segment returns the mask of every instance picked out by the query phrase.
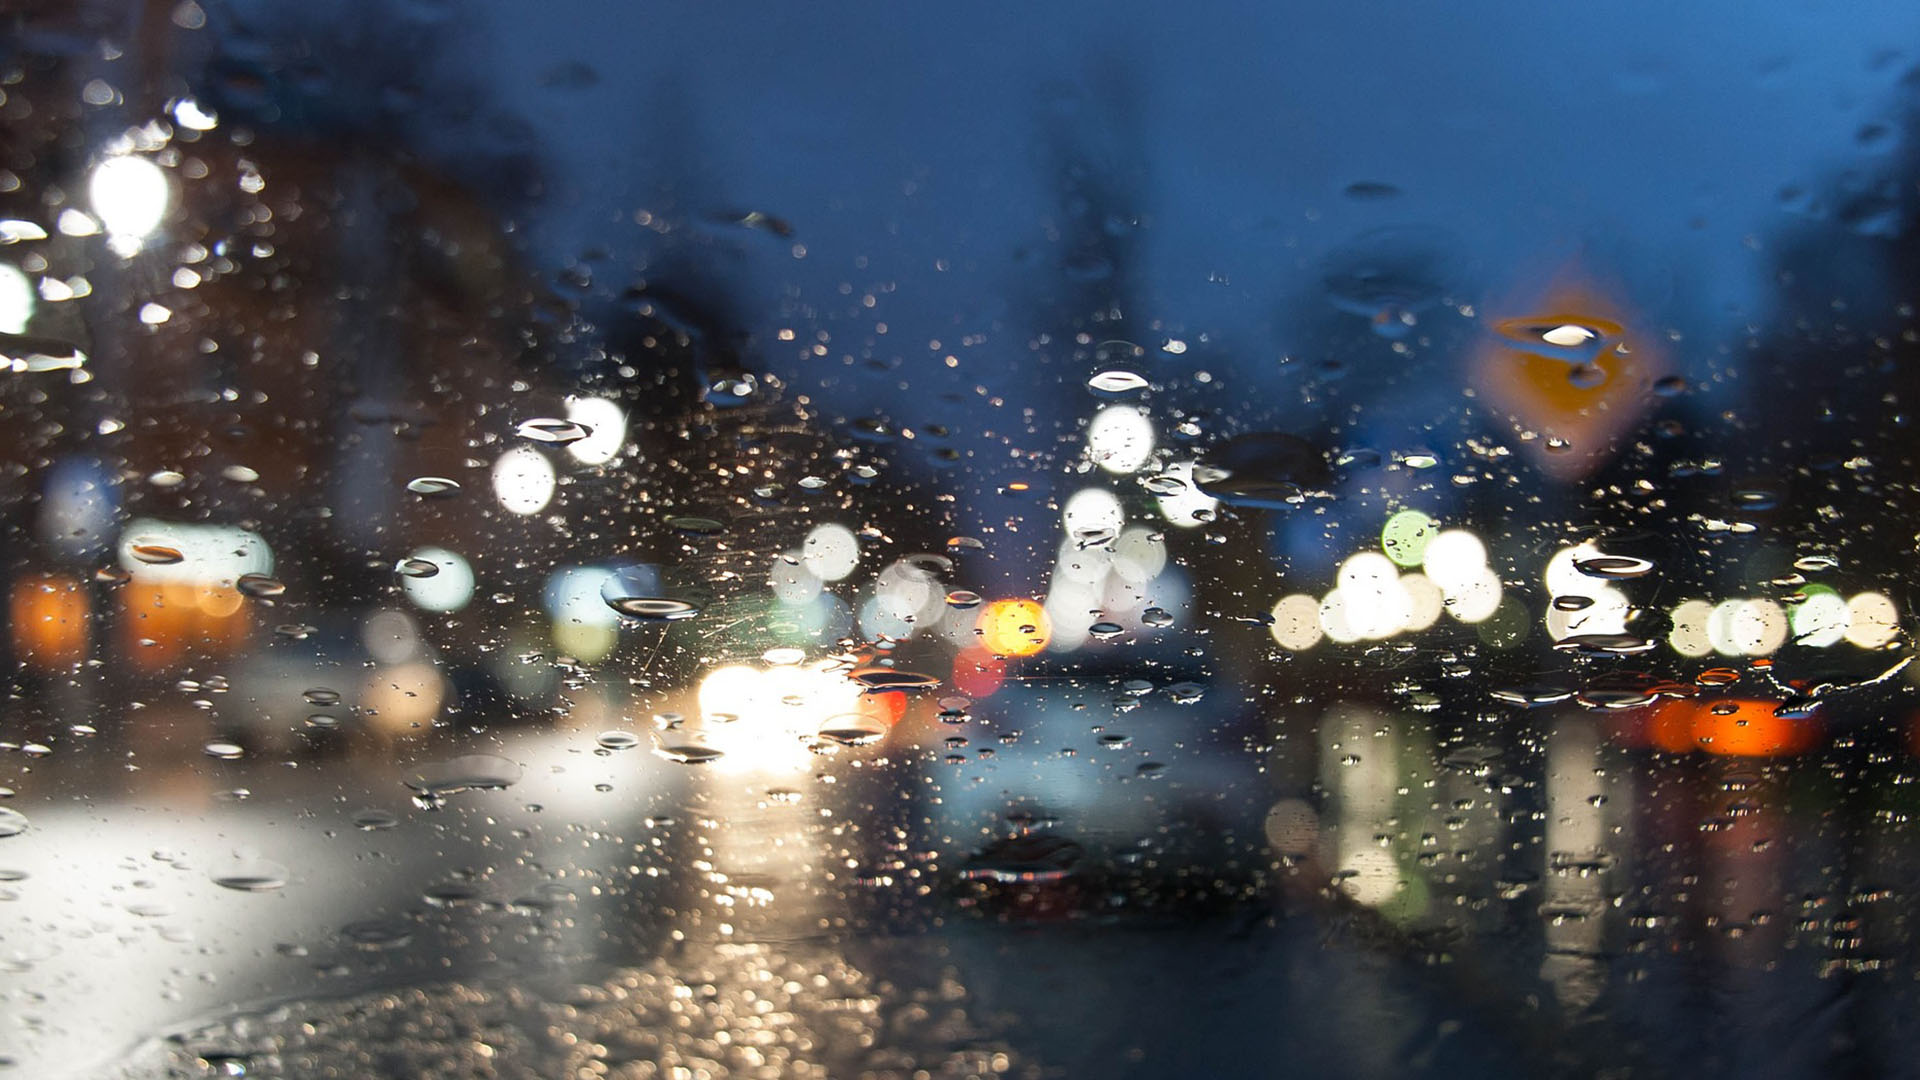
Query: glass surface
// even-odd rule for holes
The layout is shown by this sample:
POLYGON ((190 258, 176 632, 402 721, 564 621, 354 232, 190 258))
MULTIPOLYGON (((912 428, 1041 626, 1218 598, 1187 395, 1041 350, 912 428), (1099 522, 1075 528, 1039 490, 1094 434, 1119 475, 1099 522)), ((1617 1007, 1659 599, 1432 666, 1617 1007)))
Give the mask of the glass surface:
POLYGON ((1920 11, 1914 4, 1361 4, 747 5, 479 0, 0 0, 0 517, 7 684, 0 729, 0 1077, 1427 1077, 1915 1075, 1920 742, 1914 650, 1920 11))

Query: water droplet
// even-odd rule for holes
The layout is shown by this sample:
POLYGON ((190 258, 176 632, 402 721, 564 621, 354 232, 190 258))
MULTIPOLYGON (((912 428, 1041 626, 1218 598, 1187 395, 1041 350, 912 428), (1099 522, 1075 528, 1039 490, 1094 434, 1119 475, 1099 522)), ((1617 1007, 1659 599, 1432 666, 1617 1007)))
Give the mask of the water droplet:
POLYGON ((1171 700, 1179 704, 1192 704, 1201 700, 1205 693, 1205 687, 1197 683, 1183 681, 1171 685, 1166 688, 1166 693, 1171 700))
POLYGON ((324 707, 338 704, 342 700, 339 692, 330 688, 322 687, 312 687, 303 692, 303 697, 308 704, 324 707))
POLYGON ((1584 655, 1628 655, 1650 651, 1657 645, 1654 641, 1627 634, 1582 634, 1567 637, 1555 643, 1554 648, 1560 651, 1574 652, 1584 655))
POLYGON ((681 764, 707 764, 724 757, 724 752, 698 741, 681 739, 661 742, 654 750, 656 755, 670 761, 681 764))
POLYGON ((1153 628, 1163 628, 1173 625, 1174 617, 1170 612, 1158 607, 1149 607, 1142 612, 1140 618, 1142 625, 1153 628))
POLYGON ((1664 377, 1657 380, 1652 384, 1652 391, 1658 396, 1668 398, 1679 396, 1687 391, 1688 387, 1686 380, 1680 376, 1674 375, 1664 377))
POLYGON ((1067 877, 1084 857, 1084 849, 1077 842, 1049 833, 1029 833, 997 840, 969 858, 961 869, 961 876, 969 880, 1027 884, 1057 881, 1067 877))
POLYGON ((1203 493, 1230 504, 1275 509, 1284 509, 1304 502, 1308 491, 1326 486, 1330 479, 1326 456, 1302 438, 1285 433, 1258 433, 1238 436, 1209 451, 1193 468, 1194 483, 1203 493))
POLYGON ((1185 479, 1175 474, 1157 474, 1144 477, 1141 481, 1142 486, 1152 494, 1167 496, 1177 495, 1187 490, 1189 486, 1185 479))
POLYGON ((244 749, 239 744, 223 741, 214 741, 206 743, 203 747, 204 753, 208 756, 223 760, 236 760, 244 756, 244 749))
POLYGON ((450 496, 459 492, 462 487, 458 482, 448 478, 432 476, 422 476, 409 481, 406 486, 408 491, 426 497, 450 496))
POLYGON ((923 689, 939 685, 940 679, 930 675, 884 667, 870 667, 854 670, 848 677, 871 690, 898 690, 923 689))
POLYGON ((1087 385, 1093 390, 1107 394, 1123 394, 1147 388, 1150 384, 1144 377, 1137 373, 1126 369, 1110 369, 1095 374, 1088 381, 1087 385))
POLYGON ((477 754, 457 757, 446 761, 428 764, 415 769, 405 780, 405 785, 426 796, 436 797, 467 790, 490 790, 506 788, 519 781, 523 773, 521 765, 503 757, 477 754))
POLYGON ((1523 686, 1498 688, 1489 695, 1496 701, 1531 708, 1569 701, 1573 696, 1573 691, 1566 687, 1553 684, 1532 684, 1523 686))
POLYGON ((1343 193, 1347 198, 1362 202, 1381 201, 1397 198, 1402 194, 1401 189, 1393 184, 1376 181, 1357 181, 1349 184, 1343 189, 1343 193))
POLYGON ((1811 573, 1826 571, 1837 568, 1839 564, 1836 558, 1826 555, 1809 555, 1797 558, 1792 566, 1799 571, 1811 573))
POLYGON ((172 565, 184 561, 184 555, 176 548, 155 542, 137 542, 130 545, 130 552, 133 558, 143 563, 151 565, 172 565))
POLYGON ((887 733, 887 726, 875 717, 859 713, 845 713, 828 718, 818 729, 818 737, 845 746, 864 746, 880 741, 887 733))
POLYGON ((131 580, 131 572, 116 566, 101 567, 94 572, 93 578, 96 582, 109 585, 122 585, 131 580))
POLYGON ((948 539, 946 546, 951 550, 984 550, 985 544, 977 538, 965 536, 955 536, 948 539))
POLYGON ((690 601, 668 597, 636 596, 619 596, 605 600, 612 609, 627 617, 644 621, 676 621, 696 617, 702 609, 690 601))
POLYGON ((716 535, 726 530, 726 524, 717 518, 691 515, 676 515, 666 518, 667 526, 679 532, 695 535, 716 535))
POLYGON ((29 819, 20 812, 5 808, 0 808, 0 838, 13 837, 26 831, 29 826, 29 819))
POLYGON ((277 890, 285 886, 290 878, 290 871, 282 864, 262 858, 248 857, 234 857, 209 871, 209 877, 216 885, 233 890, 247 892, 261 892, 277 890))
POLYGON ((245 595, 260 598, 269 598, 283 595, 287 589, 284 583, 268 575, 255 573, 242 574, 236 581, 236 588, 245 595))
POLYGON ((252 468, 242 465, 230 465, 222 468, 221 475, 227 480, 239 483, 249 484, 257 482, 260 478, 260 474, 252 468))
POLYGON ((1593 389, 1606 383, 1608 375, 1605 370, 1595 364, 1579 364, 1571 368, 1568 373, 1568 382, 1577 389, 1593 389))
POLYGON ((365 920, 347 924, 340 929, 340 936, 355 946, 369 950, 385 950, 403 947, 411 941, 412 933, 404 924, 386 920, 365 920))
POLYGON ((1442 230, 1419 227, 1398 227, 1371 231, 1328 257, 1323 273, 1323 285, 1329 300, 1337 309, 1365 318, 1374 333, 1395 340, 1411 333, 1420 312, 1436 304, 1447 291, 1454 272, 1454 254, 1465 247, 1442 230))
POLYGON ((349 818, 355 827, 363 831, 382 831, 396 827, 400 821, 396 814, 377 808, 366 808, 356 812, 349 818))
POLYGON ((1491 329, 1510 347, 1529 354, 1562 361, 1572 365, 1590 365, 1609 345, 1618 333, 1618 329, 1594 320, 1555 317, 1508 319, 1495 323, 1491 329))
POLYGON ((531 441, 560 446, 581 441, 591 436, 592 428, 576 422, 562 419, 542 418, 521 422, 516 429, 516 435, 531 441))
POLYGON ((945 599, 947 604, 951 607, 958 610, 966 610, 976 607, 982 602, 982 598, 979 594, 966 590, 955 590, 948 593, 945 599))
POLYGON ((1111 621, 1100 621, 1088 626, 1088 633, 1095 638, 1104 639, 1115 637, 1125 632, 1125 628, 1111 621))
POLYGON ((1593 605, 1594 600, 1591 596, 1577 595, 1556 596, 1552 601, 1552 607, 1556 610, 1570 612, 1583 610, 1593 605))
POLYGON ((438 564, 430 560, 419 558, 407 558, 399 562, 396 566, 396 571, 403 576, 414 578, 430 578, 440 573, 441 569, 438 564))
POLYGON ((613 751, 620 751, 633 749, 641 745, 641 738, 632 732, 623 730, 610 730, 600 734, 596 739, 596 743, 602 748, 613 751))
POLYGON ((1575 560, 1573 566, 1581 573, 1590 577, 1608 580, 1622 580, 1642 577, 1654 570, 1654 564, 1649 560, 1626 556, 1600 555, 1575 560))

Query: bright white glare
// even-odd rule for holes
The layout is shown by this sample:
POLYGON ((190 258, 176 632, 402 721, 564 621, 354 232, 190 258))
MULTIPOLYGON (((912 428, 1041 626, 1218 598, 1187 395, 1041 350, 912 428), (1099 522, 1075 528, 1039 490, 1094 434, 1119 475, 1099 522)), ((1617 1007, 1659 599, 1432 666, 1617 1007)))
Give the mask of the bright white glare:
POLYGON ((1319 622, 1320 602, 1312 596, 1297 594, 1282 597, 1272 609, 1273 622, 1270 627, 1270 633, 1277 644, 1290 651, 1298 652, 1307 650, 1319 643, 1323 635, 1319 622))
POLYGON ((1708 639, 1715 651, 1727 656, 1770 654, 1782 646, 1787 639, 1790 629, 1789 621, 1779 605, 1769 600, 1732 599, 1716 605, 1707 627, 1708 639))
POLYGON ((1392 852, 1376 846, 1356 846, 1349 852, 1343 852, 1342 867, 1343 874, 1338 887, 1360 904, 1370 907, 1378 907, 1395 898, 1402 886, 1400 871, 1392 852))
POLYGON ((1481 540, 1472 533, 1459 529, 1441 531, 1427 544, 1423 564, 1425 575, 1444 591, 1451 592, 1461 589, 1480 579, 1486 568, 1486 549, 1481 540))
POLYGON ((460 610, 469 602, 475 590, 475 577, 469 562, 461 556, 444 548, 428 547, 414 551, 409 557, 433 563, 439 567, 439 573, 428 577, 405 577, 403 588, 409 600, 424 611, 447 612, 460 610))
POLYGON ((1128 405, 1113 405, 1100 410, 1091 421, 1086 435, 1089 458, 1110 473, 1129 474, 1138 471, 1151 457, 1154 447, 1153 424, 1144 410, 1128 405))
POLYGON ((1062 523, 1070 541, 1076 538, 1099 535, 1110 536, 1118 534, 1125 522, 1124 510, 1117 496, 1106 488, 1085 488, 1073 494, 1064 505, 1062 512, 1062 523))
POLYGON ((1836 593, 1820 591, 1812 593, 1792 610, 1790 621, 1793 636, 1799 643, 1810 647, 1825 648, 1837 644, 1846 636, 1850 615, 1849 603, 1836 593))
POLYGON ((1156 494, 1160 512, 1169 523, 1182 528, 1198 527, 1211 520, 1219 502, 1201 491, 1194 485, 1193 472, 1194 463, 1189 461, 1176 463, 1167 467, 1161 475, 1180 482, 1181 486, 1169 494, 1156 494))
POLYGON ((1671 613, 1672 627, 1668 637, 1669 644, 1681 655, 1689 657, 1707 656, 1714 648, 1709 632, 1709 625, 1715 613, 1714 605, 1704 600, 1688 600, 1675 607, 1671 613))
POLYGON ((627 422, 624 411, 613 400, 597 397, 568 397, 565 401, 566 419, 589 429, 588 437, 566 444, 566 452, 581 464, 598 465, 611 460, 619 454, 626 442, 627 422))
POLYGON ((235 527, 172 522, 141 518, 128 523, 117 545, 118 562, 140 582, 161 585, 232 585, 241 575, 271 573, 274 562, 271 549, 260 535, 235 527), (169 548, 181 554, 178 562, 155 564, 143 561, 132 554, 135 546, 169 548))
POLYGON ((555 623, 604 628, 616 628, 620 622, 619 614, 604 601, 602 588, 616 576, 614 571, 605 567, 572 566, 556 570, 549 580, 544 595, 546 610, 555 623))
POLYGON ((831 668, 829 660, 802 665, 780 665, 767 669, 741 664, 717 668, 703 678, 696 696, 700 715, 690 728, 704 736, 706 745, 723 753, 707 768, 726 773, 783 773, 809 769, 814 756, 805 743, 830 718, 859 710, 860 686, 831 668))
POLYGON ((1347 601, 1339 589, 1335 588, 1329 592, 1321 602, 1318 613, 1319 623, 1327 639, 1337 643, 1345 644, 1360 641, 1363 635, 1354 629, 1349 622, 1347 601))
POLYGON ((132 155, 109 157, 96 166, 89 181, 89 195, 94 212, 112 236, 136 242, 145 238, 157 228, 164 217, 170 198, 169 184, 163 171, 148 158, 132 155))
POLYGON ((1581 572, 1576 563, 1606 554, 1590 541, 1576 546, 1560 549, 1550 558, 1543 577, 1549 596, 1554 599, 1580 597, 1590 601, 1586 607, 1569 611, 1549 605, 1545 621, 1550 637, 1556 642, 1574 634, 1625 634, 1632 605, 1625 593, 1601 579, 1581 572))
POLYGON ((1414 573, 1401 575, 1400 584, 1409 599, 1409 615, 1404 628, 1407 632, 1417 632, 1426 630, 1436 623, 1445 610, 1445 598, 1442 590, 1423 574, 1414 573))
POLYGON ((1364 550, 1348 558, 1339 569, 1337 591, 1343 599, 1346 624, 1350 632, 1364 639, 1377 640, 1389 637, 1403 629, 1411 614, 1411 601, 1400 584, 1398 568, 1384 554, 1364 550))
POLYGON ((218 125, 217 115, 204 110, 193 98, 183 98, 174 103, 173 112, 175 120, 181 127, 189 130, 202 132, 212 130, 218 125))
POLYGON ((33 285, 26 275, 12 264, 0 263, 0 332, 16 334, 24 333, 33 313, 36 301, 33 285))
POLYGON ((1457 620, 1468 623, 1479 623, 1492 616, 1498 608, 1502 594, 1502 586, 1499 577, 1483 565, 1477 573, 1454 586, 1443 586, 1444 599, 1448 612, 1457 620))
POLYGON ((533 515, 546 507, 553 495, 557 480, 554 469, 543 453, 530 447, 514 447, 503 454, 496 460, 492 473, 492 485, 497 499, 503 508, 519 516, 533 515))
POLYGON ((1880 593, 1868 592, 1856 595, 1848 601, 1849 619, 1845 637, 1848 642, 1858 647, 1871 649, 1884 647, 1893 641, 1898 632, 1899 612, 1892 600, 1880 593))
POLYGON ((1543 340, 1549 344, 1564 347, 1572 347, 1582 345, 1596 336, 1592 331, 1584 327, 1568 324, 1549 329, 1541 335, 1543 340))
POLYGON ((809 572, 822 581, 839 581, 851 574, 859 561, 859 545, 855 534, 845 526, 835 523, 825 523, 815 527, 807 536, 802 546, 802 563, 809 572))

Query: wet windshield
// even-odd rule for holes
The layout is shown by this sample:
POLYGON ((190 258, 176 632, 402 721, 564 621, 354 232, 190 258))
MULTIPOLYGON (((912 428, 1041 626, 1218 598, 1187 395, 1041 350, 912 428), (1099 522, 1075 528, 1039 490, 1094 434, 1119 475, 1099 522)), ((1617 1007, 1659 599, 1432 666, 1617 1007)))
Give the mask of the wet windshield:
POLYGON ((1205 14, 1131 2, 998 10, 413 0, 0 0, 0 487, 7 684, 0 739, 0 1076, 920 1077, 1905 1075, 1917 960, 1915 576, 1920 7, 1874 0, 1841 17, 1795 5, 1576 9, 1251 5, 1205 14))

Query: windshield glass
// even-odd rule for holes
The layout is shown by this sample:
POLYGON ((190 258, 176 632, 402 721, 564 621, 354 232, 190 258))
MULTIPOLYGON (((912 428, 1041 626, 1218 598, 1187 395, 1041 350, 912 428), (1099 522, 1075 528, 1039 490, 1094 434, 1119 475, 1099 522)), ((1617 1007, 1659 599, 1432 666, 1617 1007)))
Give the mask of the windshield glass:
POLYGON ((0 1076, 920 1077, 1905 1075, 1900 1025, 1917 1003, 1914 618, 1920 6, 1869 0, 1840 16, 1801 5, 1237 5, 1208 13, 1135 2, 939 9, 478 0, 0 0, 0 531, 7 691, 0 715, 0 1076))

